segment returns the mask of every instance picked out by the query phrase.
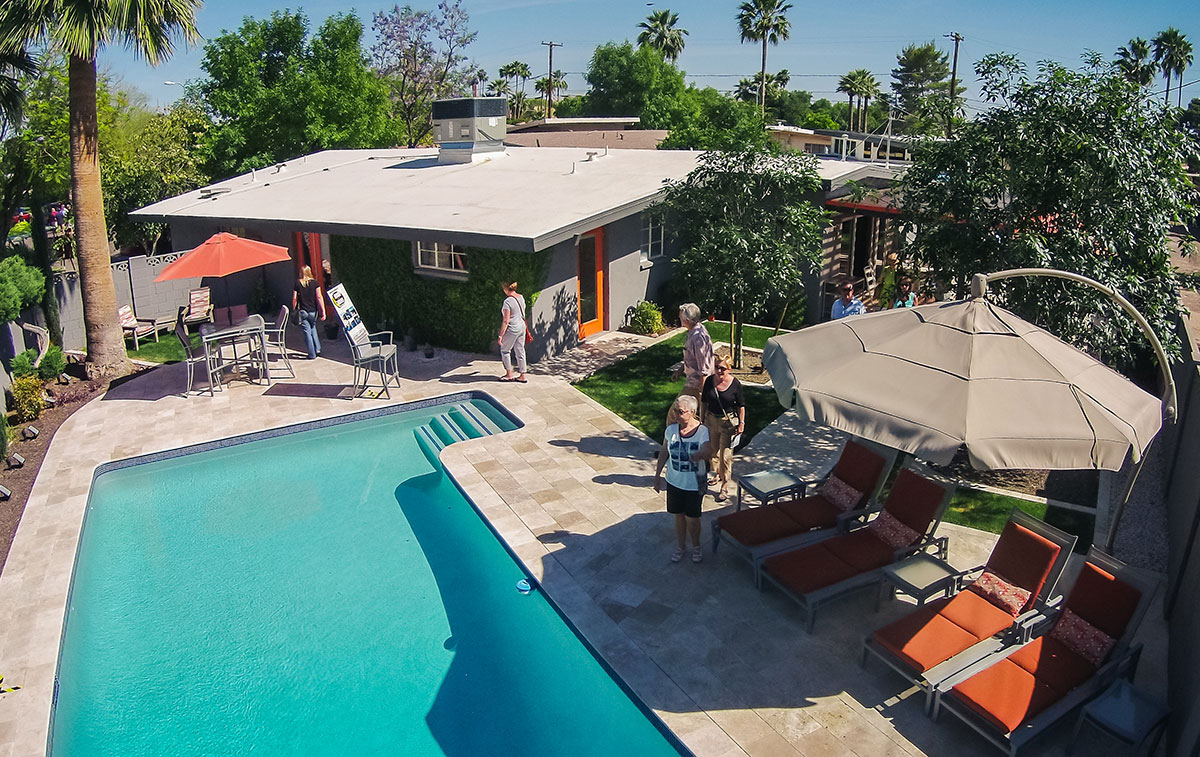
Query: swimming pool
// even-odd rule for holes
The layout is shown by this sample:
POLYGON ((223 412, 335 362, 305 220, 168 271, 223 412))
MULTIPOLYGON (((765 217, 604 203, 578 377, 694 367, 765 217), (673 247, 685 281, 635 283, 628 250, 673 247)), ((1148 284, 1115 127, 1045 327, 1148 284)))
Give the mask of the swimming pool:
POLYGON ((441 445, 514 425, 484 399, 457 399, 453 405, 436 405, 232 444, 101 472, 94 482, 78 550, 60 657, 50 747, 53 754, 144 754, 283 753, 455 755, 464 754, 678 754, 678 743, 620 687, 539 590, 521 594, 517 582, 528 577, 429 453, 441 445))

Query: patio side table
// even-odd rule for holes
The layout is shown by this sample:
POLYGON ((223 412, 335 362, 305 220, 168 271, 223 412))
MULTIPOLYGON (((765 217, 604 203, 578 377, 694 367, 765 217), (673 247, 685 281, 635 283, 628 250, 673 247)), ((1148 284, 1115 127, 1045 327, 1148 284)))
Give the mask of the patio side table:
POLYGON ((741 510, 744 492, 759 501, 760 505, 766 505, 775 500, 799 493, 803 493, 805 482, 785 472, 777 470, 767 470, 736 477, 737 487, 736 510, 741 510))
POLYGON ((915 555, 883 568, 880 589, 876 603, 876 611, 881 606, 885 592, 893 597, 897 591, 917 599, 917 605, 921 606, 937 593, 943 592, 946 597, 950 597, 959 572, 939 557, 920 551, 915 555))
POLYGON ((1154 738, 1149 747, 1147 755, 1153 755, 1164 732, 1170 709, 1163 703, 1138 690, 1127 679, 1119 678, 1103 693, 1083 707, 1078 717, 1067 754, 1072 753, 1082 726, 1086 722, 1134 749, 1134 754, 1140 753, 1142 746, 1153 733, 1154 738))

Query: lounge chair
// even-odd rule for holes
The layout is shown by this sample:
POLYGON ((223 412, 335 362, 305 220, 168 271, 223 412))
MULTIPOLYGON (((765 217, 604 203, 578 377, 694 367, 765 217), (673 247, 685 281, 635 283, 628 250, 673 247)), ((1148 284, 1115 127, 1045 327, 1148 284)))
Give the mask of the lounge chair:
POLYGON ((986 564, 959 574, 959 590, 953 597, 928 604, 872 633, 864 640, 863 663, 872 654, 926 692, 928 710, 933 704, 933 685, 1005 646, 1027 642, 1036 624, 1052 613, 1053 593, 1077 538, 1014 509, 986 564))
POLYGON ((1142 647, 1131 642, 1157 588, 1158 581, 1132 570, 1114 558, 1093 548, 1051 629, 1026 644, 996 652, 936 686, 933 714, 936 719, 941 709, 949 710, 1002 750, 1013 755, 1049 727, 1104 690, 1120 676, 1132 679, 1142 647))
POLYGON ((208 287, 203 287, 196 289, 190 290, 188 305, 182 309, 181 320, 185 326, 201 323, 214 321, 214 308, 210 296, 210 291, 208 287))
POLYGON ((272 349, 278 352, 290 378, 295 378, 295 371, 291 364, 285 342, 285 334, 288 321, 289 309, 286 305, 281 305, 277 318, 273 325, 265 330, 266 345, 268 349, 272 349))
POLYGON ((803 496, 721 516, 713 523, 713 550, 724 540, 736 555, 748 560, 756 570, 767 556, 792 549, 823 537, 813 533, 836 528, 841 521, 862 517, 874 505, 895 461, 897 451, 863 439, 848 437, 831 472, 823 478, 803 484, 803 496))
POLYGON ((122 305, 118 310, 118 320, 125 336, 132 337, 135 351, 139 350, 139 338, 153 334, 155 343, 159 341, 158 333, 160 326, 157 320, 153 319, 137 318, 131 305, 122 305))
POLYGON ((766 557, 758 571, 798 603, 807 615, 806 630, 811 631, 820 606, 851 591, 881 583, 881 568, 920 551, 935 549, 944 557, 947 539, 933 536, 957 487, 911 459, 903 467, 893 483, 883 507, 870 522, 861 521, 848 524, 849 531, 795 550, 766 557))
POLYGON ((380 374, 384 396, 389 397, 388 385, 393 379, 398 389, 400 385, 398 373, 398 358, 396 345, 392 343, 392 331, 384 331, 369 333, 360 330, 360 335, 357 339, 347 330, 347 338, 351 346, 354 372, 353 378, 354 396, 360 396, 368 387, 369 374, 373 370, 380 374))

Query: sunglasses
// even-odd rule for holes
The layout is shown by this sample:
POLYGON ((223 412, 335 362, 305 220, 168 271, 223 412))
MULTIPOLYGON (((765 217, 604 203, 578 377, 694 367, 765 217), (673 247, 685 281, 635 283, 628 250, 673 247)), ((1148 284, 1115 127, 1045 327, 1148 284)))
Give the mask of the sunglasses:
POLYGON ((715 371, 718 372, 727 372, 730 370, 728 366, 721 366, 719 365, 715 367, 715 371))

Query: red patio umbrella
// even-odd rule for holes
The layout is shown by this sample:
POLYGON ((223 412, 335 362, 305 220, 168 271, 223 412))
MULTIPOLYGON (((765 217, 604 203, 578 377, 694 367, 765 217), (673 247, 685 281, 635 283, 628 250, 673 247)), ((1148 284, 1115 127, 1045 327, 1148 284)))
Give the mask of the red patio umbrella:
POLYGON ((288 248, 263 242, 245 239, 227 232, 216 233, 203 243, 164 268, 156 278, 154 282, 197 277, 222 277, 241 271, 271 263, 290 260, 290 253, 288 248))

